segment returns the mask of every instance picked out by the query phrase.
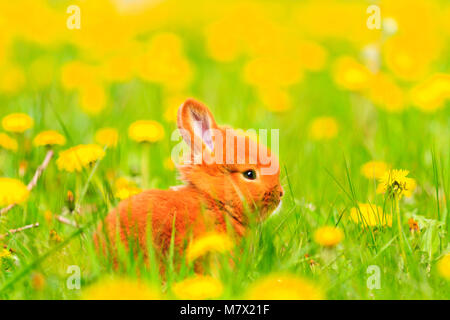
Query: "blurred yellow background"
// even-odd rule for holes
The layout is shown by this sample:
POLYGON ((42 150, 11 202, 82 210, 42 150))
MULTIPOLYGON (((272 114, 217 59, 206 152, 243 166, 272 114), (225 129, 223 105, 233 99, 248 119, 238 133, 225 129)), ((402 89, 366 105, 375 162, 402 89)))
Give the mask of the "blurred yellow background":
MULTIPOLYGON (((128 82, 135 78, 161 85, 168 99, 166 106, 176 107, 181 99, 189 94, 198 76, 198 70, 211 63, 230 65, 243 81, 255 90, 261 104, 270 111, 281 112, 293 107, 289 88, 304 81, 304 73, 329 69, 337 86, 346 90, 362 92, 377 105, 389 111, 397 112, 411 105, 427 112, 438 110, 449 95, 449 76, 438 72, 448 71, 448 43, 450 32, 450 6, 443 1, 418 0, 410 1, 335 1, 327 0, 305 1, 223 1, 101 0, 91 1, 19 0, 0 2, 0 89, 2 95, 15 95, 24 90, 40 90, 56 83, 66 90, 79 92, 79 107, 88 114, 98 114, 108 106, 110 84, 128 82), (372 4, 380 6, 382 30, 370 29, 365 25, 371 14, 365 11, 372 4), (67 25, 73 22, 75 12, 67 9, 74 4, 80 11, 80 29, 70 29, 67 25)), ((174 113, 167 109, 166 118, 173 119, 174 113)))

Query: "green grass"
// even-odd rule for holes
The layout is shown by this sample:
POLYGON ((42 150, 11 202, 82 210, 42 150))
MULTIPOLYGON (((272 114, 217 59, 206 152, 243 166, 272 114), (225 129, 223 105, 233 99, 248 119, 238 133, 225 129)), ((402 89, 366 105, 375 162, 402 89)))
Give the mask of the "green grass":
MULTIPOLYGON (((399 114, 385 113, 355 94, 336 89, 326 68, 323 72, 307 74, 301 85, 292 89, 294 108, 286 113, 273 114, 260 107, 254 92, 240 79, 241 61, 225 66, 213 63, 200 52, 193 52, 189 58, 196 64, 196 79, 191 93, 211 107, 218 123, 231 125, 236 128, 280 129, 280 148, 281 178, 285 193, 282 210, 262 224, 254 227, 240 244, 240 261, 231 269, 225 256, 218 276, 226 286, 223 298, 240 298, 250 283, 262 276, 276 272, 287 272, 311 279, 320 285, 329 299, 450 299, 450 283, 437 274, 436 263, 449 249, 450 132, 450 104, 433 114, 423 114, 412 107, 399 114), (375 193, 376 182, 369 181, 360 174, 360 165, 372 159, 384 160, 396 168, 408 169, 419 185, 413 197, 401 200, 400 209, 406 254, 404 262, 401 256, 400 235, 395 220, 393 227, 376 230, 359 226, 349 220, 349 211, 358 202, 369 202, 384 206, 384 197, 375 193), (315 142, 308 139, 308 125, 313 118, 322 115, 334 116, 339 122, 339 135, 331 141, 315 142), (344 231, 345 239, 333 250, 322 249, 313 239, 314 230, 323 225, 336 225, 344 231), (367 267, 377 265, 381 271, 381 288, 372 290, 367 288, 367 267), (409 233, 407 218, 412 214, 425 226, 419 235, 409 233), (308 259, 314 259, 318 264, 312 269, 308 259)), ((128 84, 110 86, 110 107, 99 117, 88 117, 78 109, 76 95, 62 91, 56 81, 50 88, 37 92, 27 89, 17 96, 0 98, 0 117, 12 112, 25 112, 35 119, 35 128, 25 134, 27 141, 41 129, 55 129, 66 134, 69 145, 92 142, 95 130, 104 126, 114 126, 120 130, 121 138, 118 148, 107 150, 107 156, 89 171, 77 174, 59 172, 53 159, 25 206, 15 208, 0 219, 0 233, 39 221, 39 227, 9 236, 1 242, 14 250, 16 261, 6 270, 0 270, 0 299, 77 299, 81 291, 66 289, 67 267, 75 264, 81 268, 83 288, 115 272, 132 277, 138 276, 160 285, 170 295, 170 284, 194 274, 193 267, 184 265, 179 269, 172 265, 173 254, 167 258, 168 272, 163 282, 154 263, 149 267, 122 249, 123 267, 116 272, 112 265, 96 254, 91 235, 98 222, 118 202, 112 195, 111 171, 118 176, 132 176, 141 186, 140 163, 141 147, 127 138, 127 128, 134 120, 148 118, 160 121, 166 128, 166 139, 150 148, 150 187, 165 189, 178 183, 175 172, 165 169, 163 164, 175 143, 168 139, 176 124, 164 122, 161 106, 164 89, 156 85, 134 80, 128 84), (67 190, 73 190, 81 208, 81 214, 68 217, 84 227, 80 229, 54 221, 48 224, 43 214, 47 209, 58 215, 63 212, 67 190), (46 280, 45 289, 35 290, 30 282, 35 273, 42 273, 46 280), (50 230, 55 230, 64 240, 58 244, 49 240, 50 230)), ((34 148, 26 150, 22 144, 18 154, 0 150, 0 176, 18 177, 18 165, 24 159, 30 164, 22 181, 28 182, 45 156, 45 150, 34 148)))

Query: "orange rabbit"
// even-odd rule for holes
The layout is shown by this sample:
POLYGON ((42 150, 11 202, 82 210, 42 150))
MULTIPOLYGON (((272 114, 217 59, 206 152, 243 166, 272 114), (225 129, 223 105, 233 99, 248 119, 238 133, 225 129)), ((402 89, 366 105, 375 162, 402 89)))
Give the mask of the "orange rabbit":
POLYGON ((104 230, 110 243, 114 243, 118 232, 123 243, 127 245, 130 238, 137 240, 145 255, 148 229, 152 231, 153 243, 160 253, 166 252, 170 245, 174 225, 174 242, 176 250, 181 254, 188 240, 205 232, 214 230, 228 232, 227 226, 232 228, 234 233, 243 236, 251 219, 259 221, 266 217, 279 205, 283 192, 279 179, 279 167, 277 158, 263 145, 228 128, 218 126, 208 108, 194 99, 187 99, 180 107, 178 113, 178 128, 184 140, 190 148, 190 158, 178 167, 184 185, 170 190, 148 190, 121 202, 118 207, 108 214, 104 222, 106 227, 99 226, 99 231, 104 230))

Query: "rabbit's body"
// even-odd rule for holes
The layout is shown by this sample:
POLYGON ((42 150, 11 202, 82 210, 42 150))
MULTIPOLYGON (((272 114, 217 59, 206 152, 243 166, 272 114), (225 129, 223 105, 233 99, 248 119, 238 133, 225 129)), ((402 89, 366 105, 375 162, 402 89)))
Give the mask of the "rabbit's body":
MULTIPOLYGON (((209 230, 226 231, 226 212, 215 201, 192 186, 185 186, 172 190, 148 190, 121 202, 118 207, 105 218, 106 232, 110 239, 114 240, 118 230, 122 242, 127 244, 130 236, 137 235, 139 245, 146 255, 147 232, 152 231, 154 245, 162 252, 166 251, 170 244, 173 232, 175 248, 182 249, 185 241, 209 230), (172 227, 175 226, 175 233, 172 227)), ((238 235, 243 235, 244 227, 239 221, 231 218, 230 223, 238 235)))
POLYGON ((283 192, 279 180, 278 159, 264 146, 246 136, 238 134, 229 128, 218 127, 207 107, 193 99, 189 99, 179 108, 178 119, 178 127, 185 141, 190 147, 190 160, 177 167, 186 185, 170 190, 153 190, 145 191, 124 201, 106 217, 104 227, 100 226, 98 231, 104 230, 113 246, 118 232, 122 242, 127 246, 130 239, 136 239, 145 256, 148 237, 148 230, 152 232, 152 242, 162 254, 169 248, 173 233, 176 250, 181 253, 187 242, 205 232, 214 230, 226 232, 230 231, 239 236, 243 235, 250 221, 260 221, 269 215, 279 204, 283 192))

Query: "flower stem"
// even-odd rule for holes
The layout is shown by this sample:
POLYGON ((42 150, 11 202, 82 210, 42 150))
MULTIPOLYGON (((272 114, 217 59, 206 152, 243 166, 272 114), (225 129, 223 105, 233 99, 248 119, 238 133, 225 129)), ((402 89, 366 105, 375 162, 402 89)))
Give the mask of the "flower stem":
POLYGON ((402 227, 401 217, 399 205, 399 201, 398 196, 394 194, 393 200, 396 213, 397 217, 397 221, 399 236, 400 241, 401 255, 404 261, 405 263, 406 261, 406 256, 404 246, 404 239, 402 227))
POLYGON ((142 186, 144 189, 148 189, 149 185, 150 174, 149 172, 150 148, 150 144, 148 143, 143 143, 142 146, 141 166, 142 182, 142 186))

